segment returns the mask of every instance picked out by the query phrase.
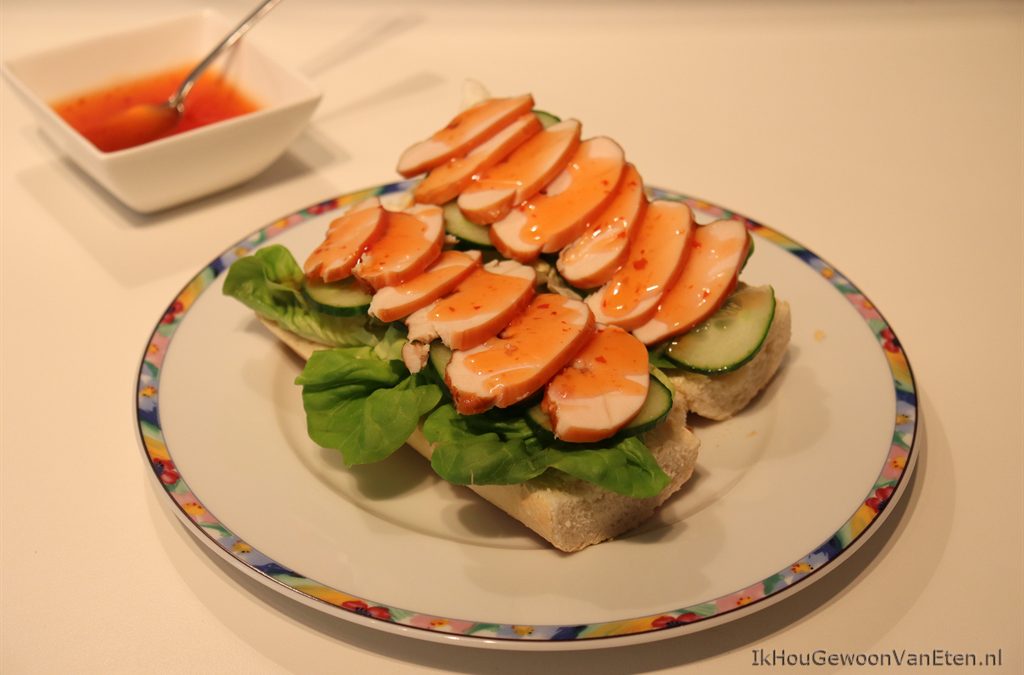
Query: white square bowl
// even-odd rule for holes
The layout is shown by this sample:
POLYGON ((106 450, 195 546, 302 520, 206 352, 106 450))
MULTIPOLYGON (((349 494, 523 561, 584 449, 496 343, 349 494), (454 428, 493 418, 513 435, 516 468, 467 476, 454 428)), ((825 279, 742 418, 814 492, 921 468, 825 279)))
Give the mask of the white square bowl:
POLYGON ((305 77, 275 62, 245 38, 217 60, 213 67, 260 106, 257 111, 124 150, 102 153, 51 109, 52 102, 172 68, 195 64, 234 26, 218 13, 204 10, 183 17, 5 61, 3 72, 34 114, 46 135, 87 174, 136 212, 147 213, 177 205, 241 183, 261 172, 283 153, 308 122, 322 95, 305 77))

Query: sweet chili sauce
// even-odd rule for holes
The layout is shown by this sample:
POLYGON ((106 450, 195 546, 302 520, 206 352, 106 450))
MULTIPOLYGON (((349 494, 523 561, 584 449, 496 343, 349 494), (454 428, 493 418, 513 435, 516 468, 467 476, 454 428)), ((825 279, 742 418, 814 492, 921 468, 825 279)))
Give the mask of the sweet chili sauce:
MULTIPOLYGON (((115 130, 104 124, 112 117, 136 105, 163 103, 173 94, 190 71, 192 64, 139 78, 121 82, 51 103, 51 107, 67 122, 101 151, 110 152, 131 147, 131 143, 119 137, 115 130)), ((255 111, 261 107, 254 100, 231 84, 218 72, 211 70, 200 77, 187 97, 183 114, 174 127, 157 138, 169 136, 255 111)))

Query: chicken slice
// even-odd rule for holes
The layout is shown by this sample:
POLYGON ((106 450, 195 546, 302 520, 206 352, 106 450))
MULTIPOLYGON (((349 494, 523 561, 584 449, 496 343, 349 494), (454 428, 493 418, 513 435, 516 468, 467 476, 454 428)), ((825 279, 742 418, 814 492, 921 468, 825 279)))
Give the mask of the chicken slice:
POLYGON ((474 271, 455 287, 451 293, 414 312, 406 318, 409 341, 428 343, 438 338, 451 349, 467 349, 478 345, 499 333, 533 299, 536 274, 533 268, 513 261, 494 261, 474 271))
POLYGON ((687 331, 703 321, 718 309, 736 286, 739 273, 749 251, 750 237, 744 224, 735 220, 721 220, 696 228, 690 253, 680 276, 665 294, 653 318, 633 330, 633 334, 644 343, 650 345, 687 331))
POLYGON ((639 222, 643 217, 647 202, 642 179, 633 164, 627 164, 617 193, 609 204, 587 227, 584 233, 561 251, 556 265, 559 273, 567 282, 578 288, 594 288, 606 283, 625 260, 639 222))
POLYGON ((533 261, 541 254, 559 251, 583 233, 589 221, 609 203, 618 188, 625 164, 624 154, 620 146, 609 138, 597 137, 581 143, 564 170, 539 193, 511 210, 506 216, 491 226, 491 240, 502 255, 525 262, 533 261))
POLYGON ((454 351, 446 370, 445 379, 452 394, 456 409, 461 415, 477 414, 494 407, 504 408, 521 401, 540 389, 569 362, 595 331, 594 316, 584 303, 555 294, 538 294, 526 309, 513 320, 500 334, 471 349, 454 351))
POLYGON ((643 324, 654 314, 664 293, 678 277, 686 258, 694 227, 692 211, 684 203, 659 200, 650 204, 631 245, 626 261, 605 285, 587 297, 586 301, 599 322, 619 326, 629 330, 643 324))
POLYGON ((464 279, 480 266, 481 256, 480 251, 464 251, 448 250, 443 252, 424 272, 404 283, 379 289, 373 296, 368 310, 369 314, 384 322, 396 321, 405 317, 451 291, 464 279))
POLYGON ((581 124, 576 120, 568 119, 548 127, 525 142, 502 161, 485 171, 460 194, 457 202, 460 209, 469 220, 478 224, 488 224, 498 221, 507 214, 512 207, 531 197, 543 188, 565 168, 580 143, 581 124))
POLYGON ((541 131, 542 126, 538 117, 531 112, 518 118, 495 135, 463 156, 451 160, 434 168, 414 190, 415 199, 419 202, 439 205, 455 199, 463 189, 471 183, 474 176, 499 162, 527 140, 541 131))
POLYGON ((555 436, 568 442, 594 442, 611 437, 633 419, 644 404, 649 386, 648 354, 644 345, 629 333, 618 327, 602 326, 563 370, 551 380, 546 389, 541 408, 550 416, 555 436))
POLYGON ((371 243, 352 269, 352 274, 374 289, 401 284, 414 278, 426 269, 440 254, 444 239, 443 211, 435 205, 415 205, 401 212, 386 212, 386 225, 381 236, 371 243))
POLYGON ((377 198, 372 198, 360 203, 331 223, 324 240, 310 255, 304 264, 304 273, 311 278, 319 278, 326 282, 338 281, 349 276, 354 266, 369 245, 383 234, 386 226, 386 213, 377 198))
POLYGON ((532 109, 534 100, 530 94, 516 97, 487 99, 459 113, 443 128, 430 137, 407 148, 400 157, 397 169, 404 177, 412 177, 442 164, 452 158, 463 155, 495 134, 514 120, 532 109))

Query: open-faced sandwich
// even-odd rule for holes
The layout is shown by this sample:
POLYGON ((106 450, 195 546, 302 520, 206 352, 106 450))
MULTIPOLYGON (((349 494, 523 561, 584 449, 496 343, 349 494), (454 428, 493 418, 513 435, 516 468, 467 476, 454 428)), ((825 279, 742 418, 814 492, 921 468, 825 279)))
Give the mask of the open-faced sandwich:
POLYGON ((748 287, 738 279, 753 246, 745 225, 728 219, 699 226, 686 203, 648 198, 640 175, 615 142, 605 137, 581 139, 581 123, 536 111, 531 95, 481 100, 402 154, 397 169, 406 178, 426 174, 409 192, 356 203, 332 222, 316 250, 300 252, 303 265, 287 249, 271 245, 233 263, 223 290, 256 311, 268 328, 308 362, 299 377, 310 437, 321 446, 339 449, 348 465, 381 461, 407 443, 425 456, 442 479, 470 488, 562 550, 571 552, 619 535, 642 523, 692 476, 700 443, 686 423, 687 412, 722 421, 742 409, 773 378, 789 342, 789 309, 768 286, 748 287))

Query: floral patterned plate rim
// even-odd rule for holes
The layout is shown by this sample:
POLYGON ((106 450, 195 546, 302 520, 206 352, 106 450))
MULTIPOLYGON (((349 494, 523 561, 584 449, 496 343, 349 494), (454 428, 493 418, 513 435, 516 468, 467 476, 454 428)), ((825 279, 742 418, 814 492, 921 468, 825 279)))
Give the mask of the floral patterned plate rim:
MULTIPOLYGON (((384 512, 367 511, 324 488, 323 474, 345 474, 324 455, 298 456, 270 448, 255 462, 237 445, 268 435, 272 444, 299 444, 292 435, 275 436, 276 427, 290 423, 271 412, 277 402, 300 398, 282 385, 300 366, 269 346, 247 311, 215 290, 233 259, 298 233, 318 238, 310 224, 329 222, 337 211, 370 195, 386 195, 410 188, 409 180, 345 194, 271 222, 223 252, 191 279, 169 304, 150 337, 139 370, 136 393, 136 420, 142 452, 175 513, 198 539, 245 574, 309 606, 373 628, 432 641, 509 649, 587 649, 666 639, 730 621, 767 606, 823 576, 877 530, 903 492, 915 464, 916 387, 907 357, 888 323, 855 285, 817 255, 774 229, 707 202, 667 190, 651 189, 651 196, 688 202, 701 219, 736 218, 755 235, 756 249, 768 262, 753 274, 783 281, 775 290, 793 304, 794 340, 782 371, 748 418, 696 428, 703 442, 696 487, 671 500, 663 520, 637 536, 599 545, 574 556, 558 555, 528 540, 500 539, 467 527, 463 540, 441 541, 429 531, 388 522, 388 499, 374 495, 366 501, 384 512), (838 368, 875 372, 859 395, 878 410, 873 420, 847 429, 850 401, 829 402, 817 377, 831 377, 832 363, 838 368), (238 332, 269 356, 257 359, 267 376, 256 383, 220 382, 219 394, 205 394, 207 378, 227 380, 252 371, 252 360, 218 366, 231 360, 238 332), (752 547, 740 536, 754 528, 801 532, 798 539, 752 547), (819 508, 802 509, 782 491, 768 488, 781 478, 800 482, 819 508), (623 579, 627 590, 617 596, 606 570, 647 566, 651 580, 623 579), (538 575, 553 580, 533 596, 507 590, 496 579, 510 575, 510 588, 538 575), (289 505, 264 504, 280 491, 296 504, 307 532, 290 520, 289 505), (415 587, 375 579, 364 570, 380 566, 380 575, 420 578, 415 587), (338 522, 315 523, 326 499, 339 503, 338 522), (240 403, 208 414, 225 393, 237 385, 240 403), (461 606, 446 586, 475 592, 482 600, 461 606), (436 554, 437 563, 410 561, 402 546, 436 554), (831 464, 853 455, 856 464, 820 478, 831 464), (327 543, 340 522, 351 538, 327 543), (676 556, 686 576, 660 561, 676 556), (747 443, 747 455, 730 454, 730 446, 747 443), (770 521, 760 514, 766 503, 777 508, 770 521), (572 581, 589 575, 596 579, 594 587, 572 581), (595 594, 607 596, 605 608, 591 599, 595 594), (827 490, 813 491, 816 483, 830 483, 827 490), (853 454, 836 443, 864 450, 853 454), (821 316, 841 317, 834 326, 821 316), (434 596, 424 578, 437 583, 434 596), (754 559, 745 568, 736 558, 754 559), (238 412, 247 405, 267 408, 238 412)), ((443 487, 407 490, 429 500, 443 487)), ((457 501, 460 515, 476 507, 457 501)))

